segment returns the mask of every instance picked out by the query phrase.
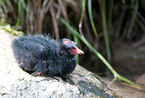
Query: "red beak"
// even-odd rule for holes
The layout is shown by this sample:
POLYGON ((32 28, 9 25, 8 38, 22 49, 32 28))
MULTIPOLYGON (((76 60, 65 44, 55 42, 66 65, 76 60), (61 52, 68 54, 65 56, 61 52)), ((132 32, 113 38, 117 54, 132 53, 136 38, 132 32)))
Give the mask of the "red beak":
POLYGON ((70 54, 84 54, 84 52, 77 47, 76 46, 74 50, 73 48, 70 52, 70 54))
POLYGON ((78 48, 76 50, 76 54, 84 54, 84 52, 78 48))

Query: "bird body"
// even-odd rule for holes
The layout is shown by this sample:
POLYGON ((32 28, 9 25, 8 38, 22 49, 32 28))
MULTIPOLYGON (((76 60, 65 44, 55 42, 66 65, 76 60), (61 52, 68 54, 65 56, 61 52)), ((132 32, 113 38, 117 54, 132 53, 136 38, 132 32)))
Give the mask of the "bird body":
POLYGON ((76 44, 72 41, 68 39, 65 38, 60 41, 55 40, 49 37, 49 36, 38 35, 35 35, 31 36, 23 36, 19 38, 14 40, 12 44, 13 51, 16 59, 22 69, 29 72, 33 72, 32 75, 38 75, 42 74, 52 76, 63 76, 70 73, 75 69, 76 65, 75 54, 84 54, 82 53, 84 52, 77 48, 76 44))

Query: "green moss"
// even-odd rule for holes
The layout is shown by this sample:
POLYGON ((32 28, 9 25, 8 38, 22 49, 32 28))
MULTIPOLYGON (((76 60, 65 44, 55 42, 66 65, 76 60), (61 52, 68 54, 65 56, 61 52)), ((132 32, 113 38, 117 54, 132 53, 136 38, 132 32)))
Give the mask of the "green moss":
POLYGON ((4 23, 1 23, 0 21, 0 29, 3 30, 4 30, 10 33, 10 34, 18 36, 23 35, 23 32, 19 31, 16 30, 9 25, 4 23))

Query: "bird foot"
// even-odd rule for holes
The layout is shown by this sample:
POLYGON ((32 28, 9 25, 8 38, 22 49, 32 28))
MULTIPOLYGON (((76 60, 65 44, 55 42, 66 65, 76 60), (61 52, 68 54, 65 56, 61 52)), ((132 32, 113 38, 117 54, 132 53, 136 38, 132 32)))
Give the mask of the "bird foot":
POLYGON ((31 74, 32 76, 36 76, 41 75, 42 76, 46 73, 46 69, 45 71, 40 71, 42 72, 37 71, 31 74))
POLYGON ((43 72, 39 72, 35 74, 32 76, 37 76, 41 74, 43 72))
POLYGON ((42 72, 35 72, 30 75, 34 76, 37 76, 42 74, 42 72))
POLYGON ((67 79, 70 79, 66 76, 55 76, 49 75, 49 77, 50 77, 57 80, 58 81, 60 81, 60 77, 63 81, 67 81, 67 79))
POLYGON ((70 78, 67 76, 59 76, 62 80, 66 81, 66 80, 70 78))

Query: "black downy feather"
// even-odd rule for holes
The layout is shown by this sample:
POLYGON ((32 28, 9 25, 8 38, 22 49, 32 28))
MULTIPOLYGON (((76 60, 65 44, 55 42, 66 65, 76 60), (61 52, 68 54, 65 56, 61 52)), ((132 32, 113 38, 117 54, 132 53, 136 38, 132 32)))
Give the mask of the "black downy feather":
POLYGON ((13 51, 16 59, 22 69, 28 72, 33 72, 32 75, 40 75, 40 74, 52 76, 60 76, 58 77, 64 76, 70 73, 75 69, 76 65, 75 54, 70 54, 69 51, 70 47, 74 47, 73 46, 77 47, 74 42, 70 40, 65 38, 60 41, 55 40, 49 37, 49 36, 38 35, 34 35, 32 36, 23 36, 19 38, 14 40, 12 44, 13 51), (71 42, 70 43, 64 44, 62 43, 65 41, 71 42))

